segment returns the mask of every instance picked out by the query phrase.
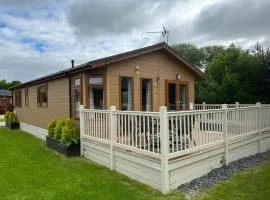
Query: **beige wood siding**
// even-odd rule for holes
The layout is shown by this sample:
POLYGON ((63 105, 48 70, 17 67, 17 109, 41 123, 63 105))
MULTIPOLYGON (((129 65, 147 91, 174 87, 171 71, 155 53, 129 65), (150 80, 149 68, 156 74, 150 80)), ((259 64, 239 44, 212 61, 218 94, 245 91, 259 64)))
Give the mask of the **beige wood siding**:
POLYGON ((194 102, 194 75, 183 67, 177 62, 165 53, 161 51, 158 51, 120 62, 110 65, 107 72, 108 74, 107 82, 108 86, 107 91, 107 105, 116 105, 119 110, 120 96, 119 92, 120 82, 120 76, 133 77, 134 89, 134 110, 141 110, 141 88, 140 90, 141 82, 140 84, 141 78, 148 78, 152 79, 153 87, 153 111, 158 111, 159 106, 165 105, 166 101, 165 91, 166 85, 166 80, 176 80, 176 74, 180 73, 181 76, 180 81, 187 81, 189 84, 189 102, 194 102), (139 66, 139 75, 136 75, 136 66, 139 66), (160 77, 161 82, 159 86, 157 83, 157 77, 160 77))
POLYGON ((53 80, 47 82, 48 94, 48 107, 37 107, 37 87, 40 85, 36 85, 28 87, 29 103, 29 107, 25 107, 25 99, 24 88, 21 89, 22 93, 22 108, 15 108, 16 113, 19 121, 36 126, 43 128, 47 128, 49 121, 54 118, 57 119, 65 117, 69 117, 69 82, 68 78, 63 78, 61 79, 53 80))

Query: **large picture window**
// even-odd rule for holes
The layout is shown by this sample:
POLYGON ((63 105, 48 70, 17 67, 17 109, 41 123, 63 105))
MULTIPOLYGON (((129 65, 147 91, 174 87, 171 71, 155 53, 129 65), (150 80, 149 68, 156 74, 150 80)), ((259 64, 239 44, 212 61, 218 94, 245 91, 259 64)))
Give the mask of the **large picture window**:
POLYGON ((141 101, 142 111, 146 111, 150 112, 152 109, 152 83, 151 79, 142 79, 141 82, 141 101))
POLYGON ((19 91, 15 91, 15 107, 21 107, 22 106, 21 101, 21 90, 17 90, 19 91))
POLYGON ((104 80, 102 76, 92 76, 94 77, 89 77, 89 88, 88 86, 89 92, 89 103, 90 109, 104 109, 104 80))
POLYGON ((133 82, 132 78, 124 77, 122 77, 121 80, 121 89, 120 93, 121 103, 121 110, 133 110, 133 82))
POLYGON ((40 107, 47 107, 48 105, 47 89, 47 85, 45 84, 43 85, 38 87, 37 90, 37 106, 40 107))

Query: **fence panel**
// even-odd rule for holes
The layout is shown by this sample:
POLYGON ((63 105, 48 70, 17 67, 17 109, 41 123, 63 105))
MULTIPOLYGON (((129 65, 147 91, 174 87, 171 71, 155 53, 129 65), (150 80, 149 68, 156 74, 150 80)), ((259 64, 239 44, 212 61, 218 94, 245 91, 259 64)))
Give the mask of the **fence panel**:
POLYGON ((169 138, 169 142, 170 152, 171 153, 184 150, 205 144, 207 144, 223 139, 223 134, 222 136, 223 128, 223 122, 224 110, 213 110, 211 111, 196 111, 176 112, 172 112, 168 113, 169 138))
POLYGON ((91 137, 105 140, 109 140, 109 132, 108 128, 109 118, 109 111, 107 110, 99 110, 83 109, 82 111, 84 122, 84 130, 85 130, 84 134, 91 137))
POLYGON ((261 108, 261 128, 264 129, 270 128, 270 105, 262 105, 261 108))
POLYGON ((257 106, 252 106, 248 107, 242 107, 238 108, 228 109, 227 118, 227 124, 228 138, 244 134, 258 130, 259 130, 259 124, 258 117, 259 107, 257 106))
POLYGON ((139 149, 157 153, 160 153, 160 124, 159 113, 155 112, 148 112, 126 111, 115 111, 114 114, 116 118, 116 124, 117 140, 116 142, 123 145, 135 147, 139 149))

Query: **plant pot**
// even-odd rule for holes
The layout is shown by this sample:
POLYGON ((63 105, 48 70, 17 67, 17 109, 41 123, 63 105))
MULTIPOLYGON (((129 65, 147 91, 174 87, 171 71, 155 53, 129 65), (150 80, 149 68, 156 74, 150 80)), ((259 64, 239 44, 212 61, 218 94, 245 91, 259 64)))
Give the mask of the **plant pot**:
POLYGON ((20 123, 18 122, 5 122, 6 126, 7 127, 11 129, 19 129, 20 127, 20 123))
POLYGON ((46 144, 49 149, 52 149, 66 156, 66 157, 70 157, 79 156, 80 154, 80 143, 75 144, 73 143, 68 147, 67 148, 62 146, 60 146, 60 142, 57 140, 48 136, 46 136, 46 144))

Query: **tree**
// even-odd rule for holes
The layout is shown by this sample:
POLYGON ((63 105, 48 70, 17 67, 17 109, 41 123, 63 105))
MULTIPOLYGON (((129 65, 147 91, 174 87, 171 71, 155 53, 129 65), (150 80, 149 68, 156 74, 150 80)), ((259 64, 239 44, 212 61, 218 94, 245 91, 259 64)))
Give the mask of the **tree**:
POLYGON ((202 67, 203 69, 203 65, 204 55, 203 50, 198 48, 194 45, 189 43, 183 43, 181 44, 176 44, 171 46, 174 51, 178 55, 183 58, 189 62, 193 65, 201 69, 202 67))
POLYGON ((4 89, 8 90, 8 89, 17 85, 21 84, 21 82, 17 80, 9 82, 3 79, 4 80, 0 80, 0 89, 4 89))

